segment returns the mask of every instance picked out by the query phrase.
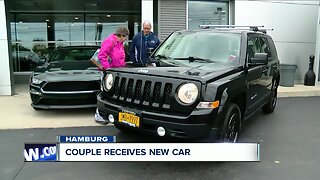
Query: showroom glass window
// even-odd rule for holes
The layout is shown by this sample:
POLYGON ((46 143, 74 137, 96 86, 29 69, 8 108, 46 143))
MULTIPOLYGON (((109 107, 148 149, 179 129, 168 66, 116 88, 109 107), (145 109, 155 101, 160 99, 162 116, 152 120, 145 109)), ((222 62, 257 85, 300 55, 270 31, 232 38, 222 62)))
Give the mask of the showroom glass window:
POLYGON ((229 24, 229 3, 226 1, 207 1, 189 0, 188 3, 188 29, 199 29, 199 25, 224 25, 229 24))
POLYGON ((25 18, 27 17, 30 19, 36 19, 40 16, 36 14, 26 14, 20 13, 22 14, 16 14, 15 17, 18 21, 10 23, 11 29, 12 53, 13 65, 14 71, 31 71, 35 67, 36 67, 38 62, 39 62, 42 55, 45 56, 45 52, 48 46, 43 42, 47 42, 47 24, 44 20, 43 22, 37 21, 30 21, 25 18))
MULTIPOLYGON (((32 71, 43 59, 47 59, 50 53, 56 48, 62 46, 89 45, 100 45, 102 40, 115 31, 120 26, 129 27, 127 17, 123 15, 122 19, 118 17, 118 21, 108 22, 107 17, 103 14, 93 16, 95 17, 100 16, 101 21, 95 21, 89 13, 85 18, 83 14, 55 14, 50 17, 52 18, 42 18, 47 15, 41 14, 36 14, 31 22, 19 20, 15 22, 11 22, 11 35, 13 54, 12 56, 14 72, 28 71, 32 71)), ((134 29, 137 33, 139 27, 135 26, 141 22, 134 22, 134 29)), ((17 16, 25 16, 22 14, 18 14, 17 16)), ((30 14, 28 14, 29 18, 30 14)))
MULTIPOLYGON (((11 0, 5 2, 9 16, 11 36, 12 56, 13 72, 29 72, 42 63, 47 59, 53 50, 61 46, 73 46, 100 45, 103 40, 112 33, 116 31, 119 26, 123 26, 129 28, 131 37, 137 33, 141 23, 141 0, 126 1, 108 0, 102 3, 82 1, 71 0, 51 1, 35 0, 31 3, 24 0, 11 0), (54 1, 54 6, 51 5, 54 1)), ((128 47, 128 42, 126 42, 126 50, 128 47)))

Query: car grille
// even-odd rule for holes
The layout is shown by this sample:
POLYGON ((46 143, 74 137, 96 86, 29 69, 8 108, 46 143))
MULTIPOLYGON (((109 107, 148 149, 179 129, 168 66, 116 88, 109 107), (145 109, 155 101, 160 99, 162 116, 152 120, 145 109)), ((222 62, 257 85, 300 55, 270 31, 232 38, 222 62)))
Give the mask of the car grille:
POLYGON ((100 85, 99 81, 69 81, 67 82, 50 82, 44 85, 43 90, 44 91, 95 91, 100 89, 100 85))
POLYGON ((108 92, 108 97, 115 100, 123 102, 145 106, 158 107, 166 108, 170 108, 171 102, 173 95, 173 87, 174 87, 173 83, 162 82, 138 79, 127 77, 122 77, 116 76, 115 78, 113 90, 110 92, 108 92))

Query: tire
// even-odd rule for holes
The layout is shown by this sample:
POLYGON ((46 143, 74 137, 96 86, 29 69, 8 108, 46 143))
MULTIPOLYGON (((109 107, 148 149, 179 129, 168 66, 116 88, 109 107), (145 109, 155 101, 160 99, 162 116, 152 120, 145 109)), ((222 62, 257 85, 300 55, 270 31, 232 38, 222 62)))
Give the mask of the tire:
POLYGON ((230 103, 226 106, 226 110, 224 116, 224 121, 220 137, 220 141, 223 142, 233 143, 237 142, 240 134, 241 124, 241 117, 242 119, 241 111, 238 105, 234 103, 230 103))
POLYGON ((262 108, 263 112, 266 113, 272 113, 274 110, 276 106, 277 100, 277 96, 278 82, 275 80, 272 85, 271 89, 272 93, 270 100, 268 100, 268 101, 262 108))

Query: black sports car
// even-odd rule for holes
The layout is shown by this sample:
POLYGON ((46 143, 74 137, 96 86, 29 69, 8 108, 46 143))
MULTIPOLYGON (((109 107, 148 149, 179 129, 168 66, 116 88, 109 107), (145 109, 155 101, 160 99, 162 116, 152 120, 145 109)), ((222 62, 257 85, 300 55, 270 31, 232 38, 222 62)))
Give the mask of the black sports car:
POLYGON ((54 109, 77 108, 82 108, 95 107, 97 102, 96 94, 100 89, 100 73, 95 65, 89 60, 98 47, 99 46, 70 46, 68 47, 62 47, 55 50, 44 64, 36 68, 30 78, 30 94, 32 102, 32 107, 37 110, 40 109, 54 109))

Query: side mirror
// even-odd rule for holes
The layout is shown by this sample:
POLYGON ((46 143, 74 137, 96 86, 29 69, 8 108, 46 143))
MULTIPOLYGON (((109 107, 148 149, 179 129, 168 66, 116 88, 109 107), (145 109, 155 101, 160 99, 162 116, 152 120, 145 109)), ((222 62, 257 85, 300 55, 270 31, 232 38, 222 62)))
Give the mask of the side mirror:
POLYGON ((41 66, 39 66, 35 68, 34 67, 33 72, 38 73, 42 73, 46 71, 47 69, 48 68, 41 66))
POLYGON ((248 63, 249 66, 266 65, 268 64, 268 54, 266 53, 255 53, 253 58, 250 59, 248 63))
POLYGON ((41 66, 45 64, 47 60, 46 58, 43 58, 39 59, 39 60, 37 64, 39 66, 41 66))

